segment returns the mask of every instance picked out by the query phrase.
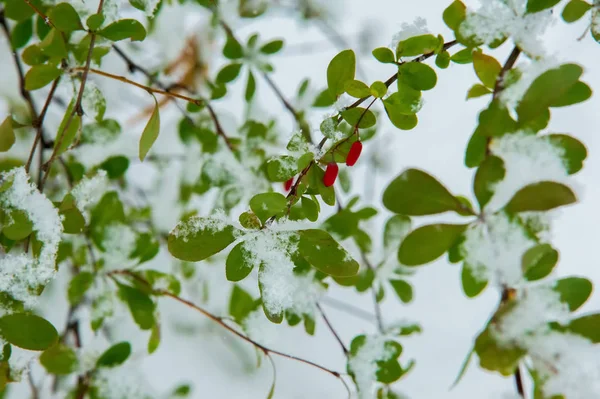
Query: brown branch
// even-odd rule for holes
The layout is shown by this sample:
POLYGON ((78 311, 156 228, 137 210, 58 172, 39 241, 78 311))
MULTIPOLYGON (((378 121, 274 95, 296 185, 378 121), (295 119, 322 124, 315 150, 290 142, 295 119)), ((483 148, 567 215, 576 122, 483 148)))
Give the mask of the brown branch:
POLYGON ((213 314, 202 308, 190 301, 180 297, 166 290, 153 290, 150 283, 140 276, 128 270, 114 270, 106 274, 112 278, 117 275, 127 276, 134 279, 152 289, 152 293, 155 295, 168 297, 197 311, 218 324, 222 327, 243 340, 249 343, 266 354, 271 354, 276 355, 306 364, 321 370, 331 375, 340 380, 349 392, 349 388, 341 376, 341 373, 327 368, 312 361, 278 351, 267 347, 253 340, 227 324, 222 317, 213 314))
POLYGON ((515 46, 507 59, 500 72, 496 80, 496 81, 493 93, 493 99, 497 99, 501 93, 504 89, 504 78, 507 72, 512 69, 518 58, 521 52, 520 48, 517 46, 515 46))
POLYGON ((30 0, 23 0, 39 17, 43 19, 45 23, 53 27, 55 27, 53 23, 48 16, 47 16, 33 4, 32 4, 30 0))
MULTIPOLYGON (((181 99, 194 104, 200 106, 204 105, 204 101, 202 100, 192 98, 188 96, 173 92, 162 89, 156 88, 138 83, 127 78, 122 76, 113 74, 100 70, 93 68, 88 68, 89 72, 105 77, 115 80, 137 87, 151 93, 159 94, 167 96, 181 99)), ((86 67, 77 67, 70 70, 74 72, 83 70, 85 74, 86 67)))
MULTIPOLYGON (((49 160, 45 164, 46 171, 41 181, 39 188, 41 192, 45 183, 49 175, 52 162, 56 159, 58 150, 61 146, 67 132, 76 114, 81 118, 83 115, 82 103, 85 87, 89 73, 96 37, 96 33, 90 33, 90 42, 85 65, 81 79, 81 82, 75 104, 61 132, 58 133, 54 148, 49 160)), ((105 0, 100 0, 97 9, 97 13, 101 13, 104 1, 105 0)))
POLYGON ((336 340, 340 346, 345 356, 348 357, 349 352, 347 348, 334 328, 326 316, 323 310, 319 304, 317 302, 316 306, 327 326, 336 340))
MULTIPOLYGON (((151 82, 161 88, 159 90, 131 81, 126 78, 110 74, 100 71, 92 70, 93 73, 98 73, 104 76, 113 78, 146 90, 149 91, 167 96, 179 98, 199 106, 205 105, 214 124, 217 134, 222 137, 230 151, 234 151, 235 149, 230 139, 223 129, 217 116, 209 102, 205 100, 199 100, 170 91, 170 88, 166 86, 159 81, 146 69, 136 63, 122 50, 115 45, 113 47, 117 53, 126 63, 128 68, 131 73, 138 71, 145 75, 151 82)), ((186 119, 193 123, 193 121, 184 110, 180 109, 186 119)))
MULTIPOLYGON (((35 151, 37 145, 41 140, 40 150, 40 154, 43 150, 43 123, 48 109, 54 95, 59 82, 60 82, 61 76, 55 79, 51 87, 45 103, 42 109, 41 113, 34 122, 36 129, 36 133, 25 168, 26 172, 30 172, 29 171, 35 151)), ((40 155, 40 160, 41 159, 39 167, 42 168, 43 159, 40 155)))

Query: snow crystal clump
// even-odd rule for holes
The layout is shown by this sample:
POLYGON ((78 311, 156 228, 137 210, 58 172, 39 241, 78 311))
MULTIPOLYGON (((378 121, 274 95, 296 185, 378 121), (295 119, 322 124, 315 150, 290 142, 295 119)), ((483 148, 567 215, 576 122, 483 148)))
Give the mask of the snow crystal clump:
POLYGON ((493 154, 501 158, 504 162, 504 166, 506 171, 504 179, 496 184, 494 188, 494 195, 485 209, 497 210, 501 208, 522 188, 530 184, 545 181, 566 182, 568 175, 563 156, 565 150, 554 145, 545 137, 518 132, 513 134, 507 134, 497 139, 492 140, 490 148, 493 154))
POLYGON ((249 338, 262 345, 268 346, 274 342, 279 333, 277 325, 270 322, 266 317, 262 309, 259 308, 249 313, 243 321, 243 328, 249 338))
POLYGON ((521 262, 523 253, 537 243, 527 236, 522 226, 504 214, 499 213, 486 216, 485 222, 480 222, 472 225, 465 231, 465 240, 460 247, 466 263, 472 267, 475 278, 481 281, 491 280, 499 285, 504 285, 514 287, 523 280, 521 262))
POLYGON ((509 109, 514 109, 518 104, 535 79, 545 72, 559 66, 559 63, 557 59, 553 57, 543 57, 545 58, 530 60, 529 62, 518 65, 516 69, 520 75, 519 79, 515 82, 503 88, 499 98, 509 109))
POLYGON ((132 254, 135 249, 137 236, 134 230, 126 224, 118 223, 114 223, 105 228, 102 244, 104 248, 102 256, 105 262, 104 267, 108 270, 123 268, 131 261, 128 255, 132 254))
POLYGON ((419 17, 414 20, 413 24, 402 23, 401 30, 394 35, 391 43, 390 48, 395 51, 399 42, 415 36, 424 35, 430 33, 427 27, 427 21, 423 18, 419 17))
POLYGON ((294 273, 295 265, 290 256, 297 251, 298 237, 296 233, 262 231, 254 234, 247 238, 242 247, 245 256, 250 264, 259 269, 259 282, 261 289, 262 299, 265 307, 270 314, 279 314, 286 310, 298 315, 311 315, 315 313, 316 304, 324 292, 324 288, 314 281, 314 273, 310 272, 303 275, 294 273))
POLYGON ((568 322, 570 315, 568 306, 560 300, 560 294, 552 289, 550 285, 546 284, 518 291, 515 305, 492 326, 490 331, 500 345, 516 346, 527 351, 542 382, 541 387, 546 396, 562 395, 570 399, 588 399, 600 396, 600 347, 582 336, 551 330, 547 323, 554 321, 561 323, 568 322))
POLYGON ((180 221, 171 232, 176 238, 180 238, 187 242, 190 236, 194 235, 201 231, 206 231, 213 233, 223 231, 229 224, 226 219, 225 213, 221 210, 216 210, 211 217, 207 217, 193 216, 186 220, 180 221))
POLYGON ((86 217, 86 221, 89 221, 89 217, 86 211, 91 206, 95 204, 102 196, 106 190, 108 183, 106 171, 101 169, 97 173, 93 178, 84 177, 71 191, 71 193, 75 199, 76 206, 81 213, 86 217))
POLYGON ((468 12, 466 18, 460 26, 460 34, 465 37, 474 37, 488 45, 507 37, 511 37, 516 44, 526 53, 532 56, 543 56, 545 52, 542 44, 541 37, 553 21, 551 10, 546 10, 532 14, 526 13, 527 0, 482 0, 480 8, 475 12, 468 12))
POLYGON ((369 399, 373 397, 373 388, 377 370, 378 370, 377 361, 385 361, 393 354, 386 348, 385 343, 387 339, 385 335, 368 335, 364 344, 358 350, 356 354, 350 357, 349 362, 349 369, 353 372, 355 381, 358 389, 358 395, 359 399, 369 399))
POLYGON ((24 168, 20 167, 0 174, 0 184, 12 180, 11 186, 0 194, 0 206, 4 209, 15 209, 23 211, 31 222, 37 238, 42 244, 38 257, 34 258, 31 253, 11 254, 4 255, 0 261, 0 292, 7 293, 16 300, 23 301, 26 307, 33 306, 37 297, 36 290, 41 286, 45 286, 54 276, 57 251, 61 238, 63 227, 58 211, 47 197, 40 193, 34 185, 29 182, 29 178, 24 168))

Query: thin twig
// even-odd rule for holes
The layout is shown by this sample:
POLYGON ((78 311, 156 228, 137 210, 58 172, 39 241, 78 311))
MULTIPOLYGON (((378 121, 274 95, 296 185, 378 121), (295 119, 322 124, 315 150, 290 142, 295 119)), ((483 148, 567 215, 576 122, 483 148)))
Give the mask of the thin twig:
POLYGON ((515 46, 507 59, 500 72, 496 80, 496 81, 493 93, 493 99, 497 99, 501 93, 504 89, 504 78, 506 73, 511 69, 512 69, 518 58, 521 52, 520 48, 517 46, 515 46))
MULTIPOLYGON (((37 144, 42 140, 43 134, 43 123, 48 109, 54 95, 59 82, 60 82, 61 76, 55 79, 51 87, 45 103, 42 109, 41 113, 34 122, 36 129, 36 133, 25 168, 26 172, 29 172, 30 168, 37 144)), ((43 150, 43 141, 41 146, 40 144, 40 154, 43 150)), ((42 160, 39 167, 42 168, 42 160)))
MULTIPOLYGON (((200 307, 192 302, 176 295, 166 290, 152 290, 153 294, 155 295, 168 297, 197 311, 218 324, 225 329, 264 352, 276 355, 306 364, 321 370, 333 376, 341 381, 348 391, 348 388, 340 373, 313 362, 309 360, 275 350, 267 347, 253 340, 227 324, 222 317, 217 316, 200 307)), ((112 278, 116 275, 128 276, 145 285, 150 288, 153 288, 150 283, 140 276, 127 270, 116 270, 108 273, 107 275, 112 278)))
POLYGON ((326 316, 323 310, 319 304, 317 302, 316 306, 327 326, 339 344, 345 356, 348 357, 349 352, 347 348, 334 328, 326 316))
MULTIPOLYGON (((209 115, 215 126, 217 134, 222 137, 230 151, 234 151, 235 149, 230 139, 223 129, 217 116, 214 109, 208 101, 201 99, 196 99, 173 92, 166 86, 159 81, 146 69, 134 62, 125 52, 115 45, 113 47, 118 55, 126 62, 128 68, 131 73, 138 71, 145 75, 151 82, 160 88, 159 90, 131 81, 123 77, 119 77, 117 79, 148 91, 168 96, 179 98, 199 106, 205 105, 208 111, 209 115)), ((193 121, 182 108, 180 109, 186 119, 193 124, 193 121)), ((118 76, 102 72, 101 75, 115 79, 118 76)), ((97 73, 94 69, 92 73, 97 73)))

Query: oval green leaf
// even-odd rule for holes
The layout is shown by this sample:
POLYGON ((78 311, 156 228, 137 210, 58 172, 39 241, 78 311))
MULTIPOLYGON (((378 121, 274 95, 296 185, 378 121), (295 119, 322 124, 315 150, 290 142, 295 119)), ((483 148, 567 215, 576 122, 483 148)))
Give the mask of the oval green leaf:
POLYGON ((416 266, 432 262, 444 254, 460 237, 468 225, 437 224, 420 227, 408 234, 399 247, 398 256, 398 260, 403 264, 407 266, 416 266))

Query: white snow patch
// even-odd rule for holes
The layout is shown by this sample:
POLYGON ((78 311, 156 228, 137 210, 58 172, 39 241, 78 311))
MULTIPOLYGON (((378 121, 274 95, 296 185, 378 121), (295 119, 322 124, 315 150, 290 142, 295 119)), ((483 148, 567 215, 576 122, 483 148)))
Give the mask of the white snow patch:
POLYGON ((193 216, 186 220, 180 221, 171 232, 176 238, 182 238, 186 243, 189 237, 198 233, 198 232, 205 231, 212 233, 223 231, 229 224, 225 213, 221 210, 216 210, 211 217, 207 217, 193 216))
POLYGON ((376 362, 387 360, 392 354, 385 348, 385 343, 387 339, 385 335, 368 335, 364 344, 358 350, 356 354, 350 357, 348 364, 353 373, 358 390, 358 395, 359 399, 369 399, 374 397, 373 389, 376 378, 376 373, 378 369, 376 362))
POLYGON ((47 197, 38 191, 34 185, 30 183, 29 178, 24 168, 20 167, 0 174, 0 184, 12 179, 12 186, 0 194, 0 205, 5 209, 17 209, 26 213, 28 218, 32 223, 37 238, 42 244, 39 256, 35 259, 31 253, 7 254, 0 259, 0 291, 5 292, 17 300, 23 301, 26 307, 30 307, 34 305, 37 298, 36 290, 41 286, 45 286, 55 275, 55 265, 57 252, 63 228, 58 211, 47 197))
POLYGON ((513 134, 507 134, 499 138, 492 140, 490 147, 492 153, 503 160, 506 173, 504 179, 496 184, 494 188, 495 194, 486 206, 486 210, 497 210, 502 208, 514 195, 519 190, 527 185, 543 181, 551 181, 565 183, 569 180, 563 157, 564 150, 552 144, 546 137, 517 132, 513 134))
POLYGON ((394 35, 391 42, 390 47, 393 51, 395 51, 399 42, 415 36, 425 35, 430 33, 427 27, 427 22, 423 17, 418 17, 410 24, 406 23, 402 23, 401 30, 394 35))
POLYGON ((71 190, 71 193, 75 199, 76 206, 81 213, 89 220, 89 216, 87 210, 96 203, 100 199, 107 189, 108 183, 107 175, 105 170, 100 169, 95 176, 91 178, 85 177, 71 190))
POLYGON ((475 277, 482 281, 488 280, 497 284, 513 287, 520 283, 523 279, 521 261, 523 253, 537 243, 525 234, 524 228, 515 221, 510 220, 505 214, 499 213, 486 216, 485 222, 479 222, 471 225, 465 232, 465 240, 461 246, 461 251, 467 264, 472 267, 475 277))

